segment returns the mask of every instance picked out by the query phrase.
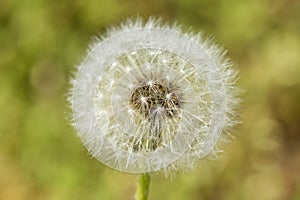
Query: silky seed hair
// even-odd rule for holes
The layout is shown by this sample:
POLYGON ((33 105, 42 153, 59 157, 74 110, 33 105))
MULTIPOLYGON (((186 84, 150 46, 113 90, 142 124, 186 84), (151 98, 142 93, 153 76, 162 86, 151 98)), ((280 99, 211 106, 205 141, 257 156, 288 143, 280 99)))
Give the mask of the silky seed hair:
POLYGON ((236 122, 236 107, 240 101, 237 97, 238 91, 234 85, 237 72, 232 68, 233 64, 225 55, 225 51, 209 39, 205 39, 202 34, 196 34, 182 31, 178 25, 170 26, 152 18, 145 22, 141 19, 129 20, 117 27, 113 27, 92 44, 86 57, 78 67, 75 77, 72 81, 69 100, 72 110, 72 122, 83 144, 91 155, 106 165, 117 170, 133 173, 143 173, 155 171, 161 171, 167 174, 173 171, 184 170, 192 168, 205 157, 219 151, 219 143, 228 139, 228 131, 236 122))

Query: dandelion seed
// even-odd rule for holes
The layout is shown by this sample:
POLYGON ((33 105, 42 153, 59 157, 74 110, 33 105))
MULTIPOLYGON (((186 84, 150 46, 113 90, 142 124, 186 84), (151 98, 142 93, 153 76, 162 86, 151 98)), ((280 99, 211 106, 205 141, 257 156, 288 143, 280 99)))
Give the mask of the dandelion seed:
POLYGON ((224 56, 224 51, 209 40, 205 40, 201 34, 183 33, 179 27, 164 25, 158 20, 150 20, 143 24, 141 20, 128 21, 120 27, 108 32, 106 37, 92 45, 86 58, 79 66, 75 79, 72 83, 71 96, 69 100, 72 107, 74 124, 80 138, 90 154, 106 165, 118 170, 134 173, 144 173, 154 171, 163 171, 167 173, 172 170, 192 168, 193 164, 210 154, 218 151, 217 145, 226 137, 226 130, 235 124, 235 114, 234 110, 239 101, 236 97, 237 91, 234 85, 236 73, 232 68, 232 63, 224 56))

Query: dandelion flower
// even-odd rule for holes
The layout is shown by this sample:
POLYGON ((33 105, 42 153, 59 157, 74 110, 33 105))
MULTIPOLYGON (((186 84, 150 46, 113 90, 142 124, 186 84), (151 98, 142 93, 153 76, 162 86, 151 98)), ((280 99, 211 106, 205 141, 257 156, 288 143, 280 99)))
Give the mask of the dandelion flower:
POLYGON ((218 143, 226 138, 226 130, 235 124, 235 108, 238 103, 236 96, 237 91, 234 85, 236 78, 236 71, 232 69, 232 63, 225 55, 223 49, 204 38, 202 34, 183 33, 178 25, 169 26, 157 20, 151 19, 145 23, 140 19, 128 21, 116 28, 112 28, 92 45, 84 61, 78 66, 78 70, 72 84, 71 94, 69 100, 73 113, 73 123, 83 144, 91 155, 106 165, 117 170, 133 173, 145 173, 153 171, 163 171, 167 172, 180 169, 192 168, 197 162, 206 156, 218 151, 218 143))

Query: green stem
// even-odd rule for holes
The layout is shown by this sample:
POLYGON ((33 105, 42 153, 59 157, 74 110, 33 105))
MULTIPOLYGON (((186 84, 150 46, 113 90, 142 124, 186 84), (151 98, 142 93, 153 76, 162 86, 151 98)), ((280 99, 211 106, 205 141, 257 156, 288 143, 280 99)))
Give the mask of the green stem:
POLYGON ((136 196, 136 200, 147 200, 148 198, 149 189, 150 181, 150 174, 148 173, 144 173, 146 174, 141 174, 139 178, 137 187, 136 196))

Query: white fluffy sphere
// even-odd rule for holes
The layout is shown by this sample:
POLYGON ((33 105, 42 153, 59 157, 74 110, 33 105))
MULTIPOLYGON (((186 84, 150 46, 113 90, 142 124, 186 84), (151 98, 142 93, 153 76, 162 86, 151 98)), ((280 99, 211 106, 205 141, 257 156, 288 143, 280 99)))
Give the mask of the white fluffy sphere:
POLYGON ((178 26, 162 25, 159 20, 150 20, 144 24, 141 20, 129 20, 117 28, 113 28, 103 37, 94 43, 83 62, 79 65, 76 76, 72 81, 71 94, 69 100, 73 113, 73 123, 81 140, 91 155, 106 165, 117 170, 135 173, 144 173, 154 171, 163 171, 168 172, 174 169, 183 169, 187 167, 193 167, 195 163, 214 151, 216 151, 218 142, 224 138, 224 130, 234 125, 235 108, 238 103, 236 96, 237 91, 233 84, 236 78, 236 71, 231 68, 232 64, 225 56, 223 50, 209 40, 205 40, 201 34, 183 33, 178 26))

